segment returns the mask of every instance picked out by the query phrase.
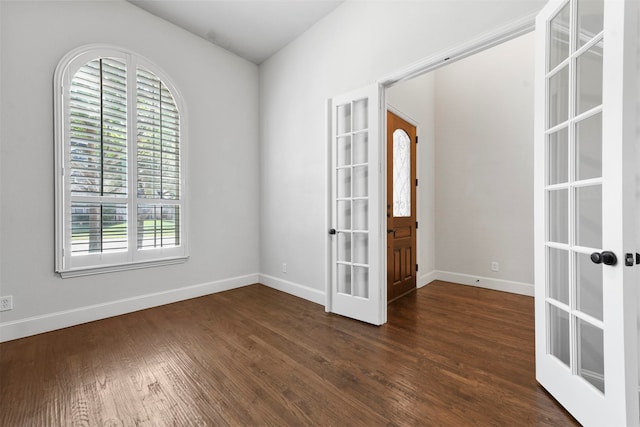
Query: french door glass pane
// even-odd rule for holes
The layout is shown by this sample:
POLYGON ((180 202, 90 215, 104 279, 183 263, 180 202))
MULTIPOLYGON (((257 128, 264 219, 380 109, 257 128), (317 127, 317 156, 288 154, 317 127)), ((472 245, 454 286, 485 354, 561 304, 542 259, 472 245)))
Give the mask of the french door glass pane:
POLYGON ((351 285, 351 266, 343 264, 337 264, 337 288, 338 292, 344 294, 351 295, 352 286, 351 285))
POLYGON ((568 180, 569 151, 568 150, 568 128, 564 128, 549 135, 548 158, 549 163, 548 178, 548 182, 550 185, 562 183, 566 183, 568 180))
POLYGON ((566 121, 568 117, 569 87, 569 66, 565 65, 561 70, 549 78, 549 127, 552 127, 566 121))
POLYGON ((337 131, 338 135, 342 135, 351 131, 351 104, 346 104, 337 106, 337 131))
POLYGON ((359 166, 353 168, 353 197, 364 197, 368 195, 368 166, 359 166))
POLYGON ((577 319, 578 342, 579 346, 578 350, 580 366, 579 375, 594 386, 599 390, 604 393, 605 389, 604 370, 604 351, 603 330, 586 322, 581 319, 577 319))
POLYGON ((354 278, 353 291, 353 295, 357 297, 365 298, 369 298, 369 285, 368 287, 369 280, 368 275, 369 271, 368 267, 353 266, 353 271, 354 278))
POLYGON ((555 306, 548 303, 549 319, 549 353, 556 357, 568 367, 570 364, 570 333, 569 314, 555 306))
POLYGON ((593 178, 598 178, 602 176, 602 114, 599 113, 579 122, 576 126, 576 171, 578 180, 583 180, 593 178))
POLYGON ((569 33, 570 11, 570 5, 568 4, 550 21, 549 60, 549 71, 553 69, 569 56, 569 33))
POLYGON ((602 104, 603 76, 602 77, 603 63, 602 41, 582 54, 577 58, 577 104, 578 114, 582 113, 602 104))
POLYGON ((337 187, 337 198, 347 198, 351 196, 351 169, 349 168, 337 169, 337 177, 336 181, 337 187))
POLYGON ((368 133, 359 133, 354 135, 353 157, 353 164, 360 164, 367 163, 368 159, 368 133))
POLYGON ((577 4, 578 20, 578 25, 577 29, 578 33, 578 47, 581 47, 587 43, 603 30, 604 2, 603 0, 578 0, 577 4))
POLYGON ((337 201, 337 225, 338 229, 343 230, 351 230, 351 201, 337 201))
POLYGON ((352 247, 351 240, 351 233, 345 232, 341 232, 337 234, 338 243, 337 256, 337 260, 343 262, 351 262, 351 248, 352 247))
POLYGON ((354 102, 354 118, 353 131, 360 131, 366 129, 368 126, 368 99, 363 99, 358 101, 354 102))
POLYGON ((353 230, 368 230, 368 200, 355 200, 353 203, 353 230))
POLYGON ((353 253, 354 251, 353 260, 354 263, 363 264, 368 264, 368 234, 364 233, 354 233, 353 238, 353 253))
POLYGON ((549 241, 560 243, 568 243, 569 228, 568 225, 568 215, 569 209, 568 190, 564 189, 551 191, 549 193, 549 241))
POLYGON ((352 150, 351 141, 351 136, 344 136, 346 137, 341 137, 337 139, 337 165, 342 166, 351 165, 351 154, 352 150))
POLYGON ((602 188, 599 184, 594 186, 580 187, 576 189, 576 240, 578 245, 597 249, 602 248, 602 188))
POLYGON ((576 254, 577 258, 576 266, 577 270, 577 309, 599 320, 603 320, 603 269, 602 264, 596 264, 592 262, 589 254, 576 254))
POLYGON ((548 280, 549 286, 549 296, 554 299, 567 305, 569 304, 569 252, 565 250, 554 248, 548 248, 548 256, 549 276, 548 280))

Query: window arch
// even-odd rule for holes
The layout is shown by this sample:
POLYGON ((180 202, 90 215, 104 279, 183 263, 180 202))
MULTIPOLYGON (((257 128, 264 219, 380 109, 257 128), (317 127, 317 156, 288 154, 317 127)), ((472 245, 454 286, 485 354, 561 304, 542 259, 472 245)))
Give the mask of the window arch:
POLYGON ((163 72, 140 56, 121 48, 92 45, 73 50, 60 61, 54 76, 56 165, 56 271, 65 277, 182 262, 187 258, 186 205, 184 194, 186 138, 185 115, 179 94, 163 72))

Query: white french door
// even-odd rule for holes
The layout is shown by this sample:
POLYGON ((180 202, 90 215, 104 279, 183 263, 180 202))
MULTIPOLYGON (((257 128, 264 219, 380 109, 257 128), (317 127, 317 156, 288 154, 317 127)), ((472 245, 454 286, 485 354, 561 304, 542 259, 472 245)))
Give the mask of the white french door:
POLYGON ((382 295, 385 263, 382 241, 381 208, 382 174, 380 132, 380 101, 381 91, 378 84, 331 99, 331 153, 330 176, 331 186, 330 219, 330 281, 326 307, 327 311, 377 325, 386 323, 386 309, 385 300, 382 295))
POLYGON ((566 0, 548 4, 537 17, 535 160, 535 256, 536 369, 538 381, 582 424, 588 426, 615 426, 638 425, 637 324, 637 276, 635 262, 635 130, 637 18, 637 0, 566 0))

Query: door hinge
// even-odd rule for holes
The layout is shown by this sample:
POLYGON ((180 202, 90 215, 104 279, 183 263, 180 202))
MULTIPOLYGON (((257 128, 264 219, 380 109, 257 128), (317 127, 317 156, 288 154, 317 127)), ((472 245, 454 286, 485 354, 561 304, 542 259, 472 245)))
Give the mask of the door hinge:
POLYGON ((418 229, 418 221, 416 221, 416 229, 418 229))
POLYGON ((416 272, 420 271, 419 270, 419 266, 420 265, 416 264, 416 272))
POLYGON ((419 140, 418 142, 418 136, 416 135, 415 139, 415 143, 418 144, 419 140))
POLYGON ((419 182, 417 178, 415 182, 416 188, 418 186, 418 182, 419 182))

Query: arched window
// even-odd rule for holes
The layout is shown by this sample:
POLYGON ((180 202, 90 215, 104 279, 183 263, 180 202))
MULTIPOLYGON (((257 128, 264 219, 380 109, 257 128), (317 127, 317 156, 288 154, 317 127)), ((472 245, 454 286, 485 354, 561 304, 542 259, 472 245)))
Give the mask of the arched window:
POLYGON ((56 271, 66 277, 181 262, 187 258, 184 191, 185 161, 185 142, 184 109, 174 87, 160 70, 140 56, 120 48, 97 46, 89 46, 73 50, 60 61, 54 77, 56 141, 56 271))

